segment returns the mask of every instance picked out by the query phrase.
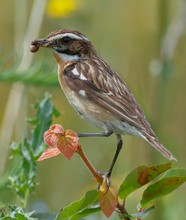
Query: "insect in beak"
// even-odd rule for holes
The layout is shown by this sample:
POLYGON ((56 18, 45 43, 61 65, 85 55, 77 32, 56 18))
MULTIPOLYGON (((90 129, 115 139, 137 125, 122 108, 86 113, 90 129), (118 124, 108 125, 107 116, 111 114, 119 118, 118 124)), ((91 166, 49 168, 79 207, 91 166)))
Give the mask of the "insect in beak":
POLYGON ((31 42, 30 51, 33 52, 33 53, 38 51, 40 47, 48 47, 50 43, 50 41, 49 41, 45 38, 41 39, 38 39, 31 42))

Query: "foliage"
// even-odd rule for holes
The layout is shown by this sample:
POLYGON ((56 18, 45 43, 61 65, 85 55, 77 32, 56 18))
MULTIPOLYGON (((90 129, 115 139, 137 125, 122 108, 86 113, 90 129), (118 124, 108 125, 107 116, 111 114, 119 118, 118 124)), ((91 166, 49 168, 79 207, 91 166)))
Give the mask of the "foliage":
POLYGON ((76 150, 77 150, 78 146, 78 138, 77 134, 70 130, 68 130, 64 131, 63 127, 59 125, 52 125, 49 130, 44 133, 44 139, 47 145, 48 144, 50 147, 46 150, 45 150, 41 156, 38 161, 40 161, 51 157, 56 156, 61 153, 68 159, 70 160, 76 150))
POLYGON ((100 209, 98 205, 95 205, 98 199, 98 194, 97 190, 94 190, 86 192, 85 196, 78 201, 76 201, 72 203, 68 206, 64 207, 62 211, 61 212, 57 214, 56 220, 66 220, 70 219, 72 220, 79 219, 82 217, 84 217, 94 213, 98 211, 100 211, 100 209))
MULTIPOLYGON (((72 204, 65 208, 58 214, 57 219, 79 219, 75 216, 81 217, 92 213, 98 209, 92 209, 92 204, 94 200, 94 207, 99 207, 98 204, 99 204, 102 211, 108 217, 116 210, 117 210, 121 219, 129 219, 133 217, 138 219, 142 219, 148 215, 149 211, 153 209, 153 206, 148 207, 151 202, 160 197, 166 195, 174 190, 186 181, 186 170, 177 168, 178 169, 171 169, 171 163, 169 162, 165 164, 160 164, 152 166, 140 166, 135 169, 128 174, 121 184, 121 185, 117 194, 117 188, 112 185, 108 184, 108 180, 105 175, 100 173, 96 173, 95 170, 90 163, 87 157, 86 160, 84 159, 85 164, 95 178, 99 185, 98 192, 92 191, 86 193, 84 197, 80 200, 72 204), (163 177, 160 178, 156 181, 150 185, 144 190, 141 201, 137 206, 138 212, 134 214, 128 214, 125 207, 125 202, 128 195, 150 182, 161 175, 163 173, 165 173, 163 177), (119 202, 119 199, 122 200, 122 203, 119 202)), ((49 148, 45 150, 39 159, 40 161, 44 159, 50 158, 55 156, 52 151, 51 155, 48 151, 48 149, 58 149, 58 154, 59 152, 69 159, 72 157, 72 149, 82 157, 86 157, 82 151, 83 151, 80 145, 78 145, 77 138, 72 131, 69 133, 68 143, 65 138, 67 134, 60 125, 56 124, 57 125, 52 125, 48 131, 46 131, 44 136, 46 142, 49 146, 49 148), (61 149, 61 143, 64 146, 61 149), (71 156, 68 157, 69 153, 71 156)))
POLYGON ((1 178, 0 190, 2 190, 8 186, 20 198, 20 202, 23 208, 26 208, 29 194, 35 190, 36 182, 36 171, 37 165, 36 161, 40 155, 42 151, 47 147, 43 140, 43 134, 49 126, 51 124, 52 116, 58 116, 59 114, 52 103, 48 94, 47 93, 45 97, 41 102, 35 106, 36 110, 36 118, 29 121, 34 127, 32 134, 30 138, 25 137, 20 143, 13 143, 11 147, 11 152, 10 154, 11 162, 4 174, 1 178))
POLYGON ((0 81, 9 82, 9 83, 16 82, 21 82, 27 85, 48 86, 58 86, 58 84, 56 76, 56 71, 55 71, 50 67, 53 66, 49 63, 48 65, 48 62, 43 62, 39 65, 35 65, 30 68, 23 73, 17 72, 17 66, 12 67, 7 70, 3 64, 4 63, 0 62, 0 81))
POLYGON ((85 193, 85 194, 80 200, 72 202, 71 204, 65 207, 58 213, 54 217, 51 212, 46 216, 53 216, 49 219, 64 220, 76 220, 101 211, 108 217, 116 210, 118 214, 118 218, 128 220, 134 218, 139 220, 145 218, 154 207, 151 203, 155 200, 170 193, 186 181, 186 170, 178 168, 171 168, 171 163, 161 164, 150 166, 143 165, 138 167, 130 172, 124 179, 120 185, 119 189, 111 183, 106 174, 96 171, 84 153, 82 148, 79 144, 77 134, 70 130, 64 130, 62 126, 58 124, 50 126, 52 121, 52 116, 58 116, 59 114, 51 102, 49 94, 39 103, 35 106, 36 110, 36 115, 35 119, 28 119, 29 123, 34 126, 32 133, 30 138, 26 137, 19 143, 13 143, 11 147, 11 161, 9 169, 2 178, 4 180, 0 187, 2 189, 8 185, 11 189, 19 198, 21 206, 22 207, 10 205, 9 207, 3 206, 0 211, 0 219, 21 219, 30 220, 39 218, 39 213, 29 212, 24 212, 27 206, 28 196, 35 190, 36 182, 37 182, 36 177, 37 161, 41 161, 62 153, 68 160, 72 159, 73 154, 77 152, 93 176, 95 181, 98 183, 98 190, 91 190, 85 193), (125 205, 129 195, 146 184, 148 184, 142 195, 140 202, 137 205, 137 212, 132 214, 127 212, 125 205), (47 149, 45 142, 50 146, 47 149))
POLYGON ((0 219, 3 220, 16 220, 14 219, 19 220, 33 220, 36 218, 31 217, 33 213, 34 212, 26 213, 24 212, 22 208, 11 205, 9 205, 8 208, 4 209, 1 209, 0 215, 0 219))

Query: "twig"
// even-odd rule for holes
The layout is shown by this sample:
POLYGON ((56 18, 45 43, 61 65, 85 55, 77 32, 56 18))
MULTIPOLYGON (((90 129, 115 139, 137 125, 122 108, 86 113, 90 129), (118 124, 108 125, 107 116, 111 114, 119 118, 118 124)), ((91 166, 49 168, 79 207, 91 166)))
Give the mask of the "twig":
MULTIPOLYGON (((94 167, 88 159, 86 155, 83 151, 82 147, 79 145, 77 150, 76 151, 81 158, 84 163, 90 172, 95 178, 96 181, 99 185, 102 184, 103 180, 103 175, 102 177, 99 173, 94 167)), ((118 201, 117 208, 119 213, 122 214, 127 214, 128 216, 128 213, 125 207, 125 200, 121 205, 118 201)), ((126 220, 130 220, 130 218, 128 217, 123 218, 126 220)))
POLYGON ((95 169, 91 163, 88 159, 84 152, 83 151, 82 147, 81 147, 79 144, 78 149, 76 152, 78 153, 82 160, 83 161, 90 172, 95 178, 96 182, 98 182, 100 184, 102 183, 103 179, 101 175, 99 175, 99 174, 96 169, 95 169))
MULTIPOLYGON (((121 215, 124 214, 128 215, 128 213, 125 207, 125 201, 124 199, 123 204, 120 204, 119 201, 117 207, 121 215)), ((130 217, 124 217, 125 220, 131 220, 130 217)))

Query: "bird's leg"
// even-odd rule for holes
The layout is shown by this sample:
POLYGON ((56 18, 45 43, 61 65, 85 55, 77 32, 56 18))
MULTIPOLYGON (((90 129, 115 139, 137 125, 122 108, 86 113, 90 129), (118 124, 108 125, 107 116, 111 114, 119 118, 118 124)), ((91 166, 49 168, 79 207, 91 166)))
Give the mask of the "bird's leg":
MULTIPOLYGON (((108 171, 109 172, 102 173, 98 171, 97 170, 98 176, 99 174, 102 178, 104 182, 105 181, 107 186, 107 190, 110 186, 110 181, 109 179, 111 175, 113 169, 117 159, 122 147, 123 143, 122 139, 120 134, 118 134, 116 135, 117 141, 117 148, 113 159, 110 167, 108 171)), ((106 137, 110 136, 113 132, 114 131, 104 131, 106 132, 98 133, 77 133, 78 137, 106 137)))
MULTIPOLYGON (((106 188, 105 192, 107 192, 107 190, 108 190, 110 186, 110 182, 109 178, 111 174, 114 164, 117 158, 117 156, 115 155, 111 166, 108 172, 104 173, 97 171, 97 175, 101 177, 102 181, 102 183, 99 183, 98 189, 102 188, 100 187, 106 184, 106 188)), ((78 137, 106 137, 110 136, 113 132, 112 130, 107 130, 107 131, 99 133, 77 133, 78 137)), ((119 154, 119 150, 118 153, 116 154, 119 154)), ((104 186, 103 188, 105 188, 104 186)))
POLYGON ((109 136, 114 132, 110 130, 107 131, 99 133, 77 133, 78 137, 108 137, 109 136))
POLYGON ((110 167, 107 173, 106 174, 108 178, 110 177, 114 166, 120 152, 122 148, 123 142, 120 134, 118 134, 116 135, 117 141, 117 148, 113 159, 110 167))
POLYGON ((112 171, 113 169, 119 154, 122 148, 123 142, 120 134, 116 134, 117 142, 117 148, 114 156, 110 167, 108 171, 103 173, 98 172, 98 173, 102 178, 103 181, 102 184, 100 184, 98 188, 100 189, 101 187, 104 188, 102 187, 106 188, 105 193, 107 192, 110 186, 110 177, 112 173, 112 171), (103 186, 106 185, 106 187, 103 186))

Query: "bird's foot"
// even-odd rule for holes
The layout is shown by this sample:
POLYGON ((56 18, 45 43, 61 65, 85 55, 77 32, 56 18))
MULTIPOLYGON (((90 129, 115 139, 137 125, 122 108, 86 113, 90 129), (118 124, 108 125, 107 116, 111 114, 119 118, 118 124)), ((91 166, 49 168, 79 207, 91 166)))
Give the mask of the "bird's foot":
POLYGON ((101 180, 100 182, 99 180, 98 191, 99 191, 105 194, 105 192, 106 194, 110 186, 110 174, 111 173, 107 172, 102 173, 98 171, 97 173, 101 180))

